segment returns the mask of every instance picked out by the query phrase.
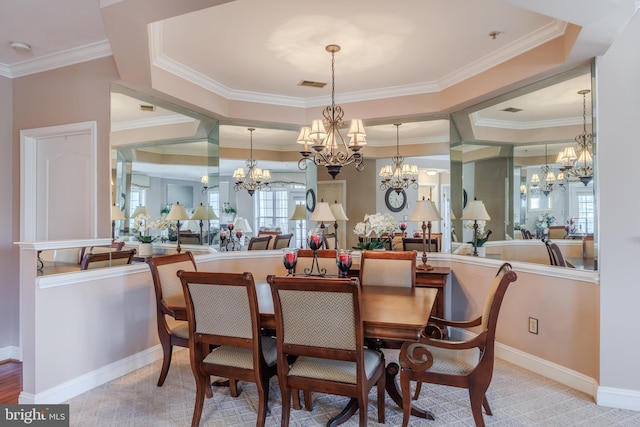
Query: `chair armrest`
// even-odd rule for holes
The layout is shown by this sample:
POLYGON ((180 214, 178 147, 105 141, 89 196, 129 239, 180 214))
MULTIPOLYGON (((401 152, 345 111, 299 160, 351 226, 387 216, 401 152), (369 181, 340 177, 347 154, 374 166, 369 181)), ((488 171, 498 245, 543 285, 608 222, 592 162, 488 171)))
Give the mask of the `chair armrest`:
POLYGON ((470 340, 457 342, 434 339, 426 337, 421 337, 418 342, 412 341, 407 341, 402 344, 399 356, 399 360, 402 365, 415 370, 425 370, 432 366, 433 362, 433 356, 427 347, 429 346, 439 348, 455 350, 462 350, 478 348, 482 351, 486 343, 487 331, 484 331, 470 340))
POLYGON ((483 318, 479 317, 470 321, 456 321, 448 320, 432 316, 429 318, 429 323, 434 323, 443 326, 449 326, 461 328, 468 328, 477 326, 481 325, 481 319, 483 318))

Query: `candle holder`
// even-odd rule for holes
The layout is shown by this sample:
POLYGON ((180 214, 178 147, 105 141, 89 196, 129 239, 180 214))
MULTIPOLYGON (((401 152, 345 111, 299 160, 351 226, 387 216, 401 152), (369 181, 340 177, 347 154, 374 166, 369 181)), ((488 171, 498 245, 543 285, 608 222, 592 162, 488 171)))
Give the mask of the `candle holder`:
POLYGON ((389 246, 392 251, 394 250, 394 245, 395 231, 390 231, 392 232, 388 232, 389 246))
POLYGON ((288 271, 288 275, 294 274, 294 270, 296 266, 297 262, 297 254, 298 250, 294 248, 284 248, 283 251, 283 262, 285 267, 288 271))
POLYGON ((323 236, 321 232, 316 231, 312 231, 309 233, 308 242, 309 247, 313 252, 313 256, 311 264, 311 267, 304 269, 304 274, 308 276, 317 276, 324 277, 328 271, 324 268, 320 268, 317 255, 317 252, 320 247, 322 247, 323 241, 323 236))
POLYGON ((407 228, 407 227, 406 223, 401 223, 400 226, 399 226, 402 233, 403 237, 405 237, 405 232, 407 228))
POLYGON ((340 277, 344 278, 348 277, 348 272, 352 265, 352 261, 351 250, 340 250, 337 256, 336 262, 339 270, 340 270, 340 277))
POLYGON ((234 233, 232 232, 233 228, 233 224, 229 224, 228 230, 221 230, 219 235, 220 239, 220 251, 238 251, 241 249, 240 240, 243 232, 239 230, 234 233))

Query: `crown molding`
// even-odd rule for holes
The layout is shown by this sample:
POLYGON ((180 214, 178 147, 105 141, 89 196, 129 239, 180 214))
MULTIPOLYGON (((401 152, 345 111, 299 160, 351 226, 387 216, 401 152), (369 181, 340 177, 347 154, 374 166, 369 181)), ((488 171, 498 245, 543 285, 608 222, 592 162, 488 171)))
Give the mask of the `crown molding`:
POLYGON ((123 122, 111 125, 111 132, 151 127, 177 124, 195 122, 195 119, 187 116, 179 115, 168 116, 155 118, 135 120, 123 122))

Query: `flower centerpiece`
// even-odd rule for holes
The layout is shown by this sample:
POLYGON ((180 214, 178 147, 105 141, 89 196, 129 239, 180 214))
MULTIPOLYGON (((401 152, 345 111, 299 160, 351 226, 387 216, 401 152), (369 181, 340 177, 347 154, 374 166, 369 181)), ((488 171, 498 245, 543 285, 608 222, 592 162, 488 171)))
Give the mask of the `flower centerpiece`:
POLYGON ((175 222, 166 219, 166 214, 163 214, 161 217, 153 221, 149 225, 149 227, 155 229, 159 230, 161 235, 160 238, 163 243, 168 239, 170 240, 171 235, 175 234, 176 230, 176 226, 175 222))
MULTIPOLYGON (((491 233, 490 229, 485 235, 486 221, 482 220, 477 220, 478 227, 477 230, 477 241, 476 243, 477 247, 482 247, 488 240, 491 233)), ((464 221, 463 227, 470 230, 474 231, 474 223, 473 219, 468 221, 464 221)), ((468 243, 473 245, 473 241, 471 241, 466 243, 468 243)))
POLYGON ((395 231, 398 227, 398 223, 394 217, 387 213, 376 213, 374 214, 366 214, 363 222, 357 223, 353 230, 355 234, 362 237, 362 239, 354 249, 369 250, 383 248, 383 242, 380 238, 382 234, 395 231))
POLYGON ((149 215, 139 214, 134 219, 133 228, 138 232, 134 236, 135 240, 139 241, 141 243, 151 243, 156 240, 154 236, 149 235, 149 215))
POLYGON ((549 226, 556 225, 556 217, 545 212, 546 213, 539 215, 537 219, 535 224, 536 234, 536 238, 541 238, 547 235, 549 226))

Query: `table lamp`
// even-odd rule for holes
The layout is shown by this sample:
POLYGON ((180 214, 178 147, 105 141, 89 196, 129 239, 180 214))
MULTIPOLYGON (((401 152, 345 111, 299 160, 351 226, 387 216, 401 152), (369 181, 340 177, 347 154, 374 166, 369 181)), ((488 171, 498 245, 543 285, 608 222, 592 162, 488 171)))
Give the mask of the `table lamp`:
POLYGON ((190 219, 184 207, 178 202, 172 206, 170 212, 167 214, 166 219, 171 221, 175 220, 177 223, 177 231, 176 229, 177 237, 177 252, 179 253, 181 252, 180 233, 180 221, 190 219))
POLYGON ((331 211, 335 218, 334 223, 334 228, 336 236, 335 243, 335 249, 338 249, 338 235, 337 231, 338 227, 338 221, 347 221, 350 219, 346 215, 342 204, 336 202, 330 205, 331 211))
POLYGON ((200 244, 204 243, 203 242, 203 220, 209 220, 207 209, 201 202, 200 205, 195 209, 194 213, 191 218, 191 220, 199 220, 200 234, 200 244))
POLYGON ((297 204, 292 215, 289 219, 297 221, 300 226, 300 234, 299 232, 300 240, 300 249, 304 248, 304 238, 303 229, 301 221, 306 221, 306 206, 303 204, 297 204))
POLYGON ((236 231, 236 236, 240 243, 240 237, 241 239, 243 233, 250 233, 252 232, 252 228, 250 227, 249 223, 246 218, 241 217, 237 217, 234 223, 234 227, 236 231))
POLYGON ((111 214, 112 222, 112 240, 115 240, 115 224, 116 220, 123 220, 125 219, 124 215, 119 206, 114 203, 112 206, 111 214))
POLYGON ((464 210, 461 219, 464 220, 473 220, 474 222, 473 228, 474 232, 473 244, 474 248, 473 256, 478 256, 477 247, 477 233, 478 225, 477 221, 480 220, 488 221, 490 218, 482 201, 474 200, 470 202, 464 210))
POLYGON ((331 221, 335 221, 336 218, 333 214, 328 202, 322 202, 317 203, 316 207, 311 216, 310 220, 320 222, 320 227, 323 233, 324 233, 325 224, 324 223, 325 221, 329 222, 331 221))
POLYGON ((410 221, 422 222, 422 239, 423 247, 422 264, 416 267, 418 270, 433 270, 432 266, 427 264, 426 232, 428 228, 429 248, 430 250, 431 236, 431 221, 436 221, 442 219, 435 205, 435 203, 430 200, 426 200, 423 196, 423 199, 417 201, 413 212, 410 221))

